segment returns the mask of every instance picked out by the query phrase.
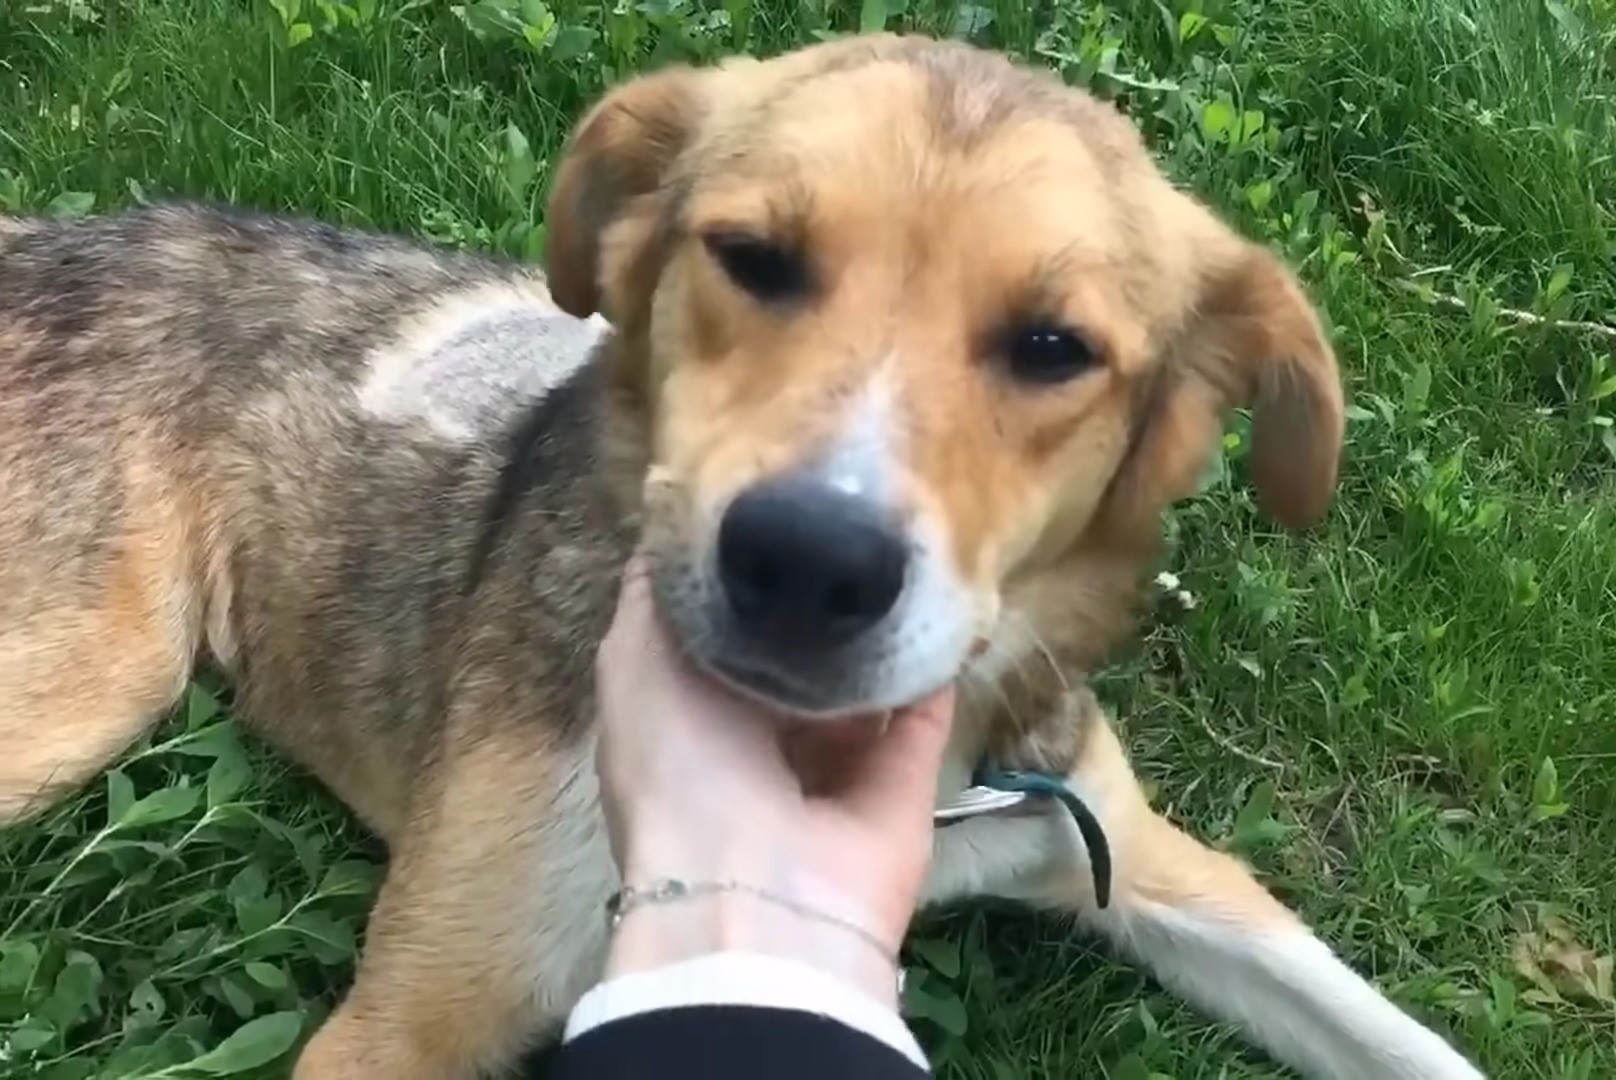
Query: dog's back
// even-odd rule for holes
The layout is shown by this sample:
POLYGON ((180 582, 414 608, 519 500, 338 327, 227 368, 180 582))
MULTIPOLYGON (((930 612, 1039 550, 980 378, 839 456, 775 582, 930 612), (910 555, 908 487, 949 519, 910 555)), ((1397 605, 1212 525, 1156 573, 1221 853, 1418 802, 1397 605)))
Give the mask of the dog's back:
POLYGON ((462 608, 500 580, 476 581, 499 538, 497 504, 513 437, 545 441, 552 460, 540 486, 564 489, 588 472, 588 401, 562 408, 565 397, 588 397, 583 362, 599 330, 554 311, 540 277, 513 265, 353 230, 198 206, 168 206, 73 222, 8 219, 0 224, 0 552, 0 718, 27 727, 0 768, 0 819, 25 813, 102 764, 179 694, 197 656, 210 655, 230 669, 249 713, 384 832, 402 808, 397 778, 410 776, 434 736, 441 709, 433 684, 405 673, 449 670, 462 608), (386 733, 367 730, 342 715, 385 716, 386 733), (27 786, 41 774, 53 777, 45 791, 27 786))

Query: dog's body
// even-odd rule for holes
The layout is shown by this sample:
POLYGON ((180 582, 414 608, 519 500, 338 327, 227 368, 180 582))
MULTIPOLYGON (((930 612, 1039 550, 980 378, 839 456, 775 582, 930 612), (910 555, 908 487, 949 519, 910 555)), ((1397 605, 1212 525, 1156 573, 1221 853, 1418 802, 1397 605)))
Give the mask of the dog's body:
MULTIPOLYGON (((805 716, 896 704, 956 676, 964 689, 943 797, 958 789, 979 757, 1063 768, 1105 825, 1116 862, 1112 905, 1096 911, 1080 837, 1058 814, 973 819, 939 831, 929 903, 990 894, 1075 913, 1210 1013, 1236 1022, 1277 1057, 1313 1076, 1450 1080, 1480 1074, 1352 972, 1242 869, 1153 814, 1081 679, 1122 633, 1160 508, 1194 481, 1225 405, 1256 401, 1258 484, 1276 517, 1307 520, 1334 481, 1341 406, 1329 350, 1290 279, 1156 179, 1118 117, 966 48, 878 37, 707 73, 667 72, 619 90, 582 123, 552 200, 550 274, 333 228, 180 206, 70 224, 0 219, 0 821, 21 819, 92 775, 159 718, 203 656, 232 676, 242 719, 325 783, 389 843, 390 866, 353 991, 301 1056, 298 1076, 460 1077, 503 1067, 554 1025, 599 971, 607 936, 601 906, 617 884, 596 802, 589 684, 629 548, 647 538, 663 610, 699 663, 805 716), (917 76, 939 123, 985 155, 1010 106, 1069 109, 1103 172, 1150 208, 1148 221, 1087 200, 1087 227, 1132 251, 1172 224, 1203 261, 1174 279, 1165 264, 1148 267, 1149 289, 1115 266, 1122 316, 1095 328, 1114 382, 1055 403, 1001 405, 950 374, 928 390, 906 376, 905 342, 948 354, 949 339, 905 329, 903 311, 958 303, 929 263, 904 269, 897 294, 869 266, 848 306, 787 333, 783 305, 803 306, 826 272, 732 240, 746 199, 730 190, 709 253, 774 307, 742 311, 674 243, 678 217, 703 199, 703 170, 761 168, 700 79, 726 79, 724 99, 788 112, 793 85, 866 97, 882 79, 890 109, 913 110, 917 76), (863 654, 817 624, 783 626, 801 670, 770 670, 775 655, 734 633, 712 598, 736 587, 703 551, 738 492, 807 460, 822 462, 843 496, 923 488, 904 571, 884 593, 882 558, 825 568, 841 623, 855 616, 863 642, 889 619, 907 620, 863 654), (1221 376, 1178 340, 1192 317, 1213 355, 1294 352, 1313 366, 1221 376), (809 368, 801 337, 829 328, 846 369, 809 368), (779 365, 718 376, 736 348, 779 365), (890 472, 899 427, 911 446, 948 436, 890 472), (1012 501, 971 516, 979 482, 1012 501), (977 433, 960 420, 1003 408, 1013 414, 977 433), (744 330, 769 347, 714 343, 744 330), (857 340, 872 318, 884 326, 879 341, 857 340), (1025 432, 1038 446, 1005 450, 1025 432)), ((858 214, 858 202, 818 190, 815 210, 833 221, 858 214)), ((1071 358, 1058 328, 1015 356, 1071 358)), ((987 275, 1022 255, 988 243, 972 254, 987 275)), ((888 524, 874 522, 849 541, 887 551, 888 524)), ((852 225, 858 257, 882 245, 869 229, 852 225)), ((898 187, 934 195, 936 182, 917 172, 898 187)))

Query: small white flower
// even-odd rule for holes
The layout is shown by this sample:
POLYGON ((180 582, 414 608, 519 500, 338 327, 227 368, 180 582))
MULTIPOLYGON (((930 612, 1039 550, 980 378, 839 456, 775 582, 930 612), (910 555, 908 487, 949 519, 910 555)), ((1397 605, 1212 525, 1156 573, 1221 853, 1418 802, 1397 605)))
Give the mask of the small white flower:
POLYGON ((1155 577, 1155 582, 1163 591, 1173 591, 1180 588, 1180 579, 1175 575, 1169 571, 1164 570, 1155 577))

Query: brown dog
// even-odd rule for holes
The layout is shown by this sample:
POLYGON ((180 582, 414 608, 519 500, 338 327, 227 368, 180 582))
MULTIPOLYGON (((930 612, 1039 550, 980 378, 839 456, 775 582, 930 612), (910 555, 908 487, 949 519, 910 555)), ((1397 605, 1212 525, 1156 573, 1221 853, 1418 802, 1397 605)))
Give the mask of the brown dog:
POLYGON ((666 70, 618 87, 581 122, 553 189, 548 281, 526 268, 350 231, 191 206, 78 222, 0 221, 0 816, 18 820, 97 772, 161 716, 202 656, 231 673, 243 720, 334 789, 390 846, 390 865, 354 987, 299 1060, 299 1077, 449 1078, 500 1068, 548 1032, 598 973, 606 941, 602 905, 616 884, 598 810, 591 731, 590 668, 628 550, 644 530, 661 608, 694 659, 723 679, 806 718, 899 705, 956 678, 964 690, 944 795, 982 758, 1063 768, 1106 826, 1116 865, 1111 906, 1095 908, 1081 838, 1061 813, 976 818, 940 831, 930 902, 989 893, 1074 912, 1189 998, 1313 1077, 1477 1077, 1463 1057, 1372 989, 1236 864, 1154 815, 1082 680, 1122 634, 1166 504, 1192 490, 1231 405, 1254 408, 1253 476, 1265 508, 1290 526, 1317 520, 1332 498, 1344 422, 1336 361, 1293 275, 1164 180, 1121 115, 1047 77, 962 45, 880 35, 822 45, 768 61, 666 70))

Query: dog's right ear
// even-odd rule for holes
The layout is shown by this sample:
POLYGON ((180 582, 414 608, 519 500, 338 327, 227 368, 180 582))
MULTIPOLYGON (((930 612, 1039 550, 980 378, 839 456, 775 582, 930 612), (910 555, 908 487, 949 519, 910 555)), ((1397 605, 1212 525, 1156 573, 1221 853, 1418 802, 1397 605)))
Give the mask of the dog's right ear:
POLYGON ((619 324, 627 313, 616 309, 644 298, 635 294, 655 284, 642 279, 655 272, 655 253, 651 251, 656 213, 655 199, 676 159, 689 143, 705 109, 701 92, 705 72, 686 66, 672 66, 616 86, 587 113, 571 134, 547 203, 546 271, 553 297, 563 310, 581 319, 599 311, 619 324), (620 225, 627 235, 611 235, 620 225))

